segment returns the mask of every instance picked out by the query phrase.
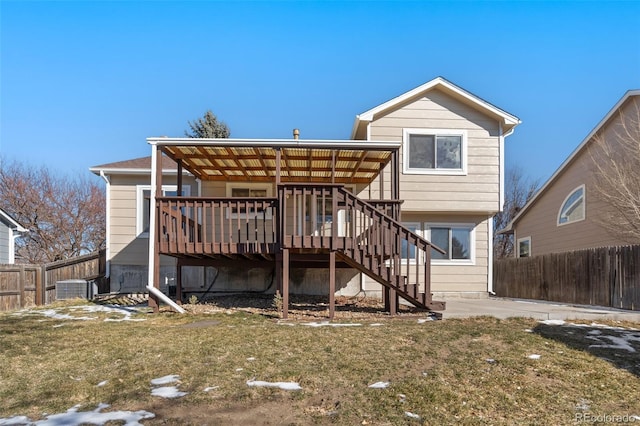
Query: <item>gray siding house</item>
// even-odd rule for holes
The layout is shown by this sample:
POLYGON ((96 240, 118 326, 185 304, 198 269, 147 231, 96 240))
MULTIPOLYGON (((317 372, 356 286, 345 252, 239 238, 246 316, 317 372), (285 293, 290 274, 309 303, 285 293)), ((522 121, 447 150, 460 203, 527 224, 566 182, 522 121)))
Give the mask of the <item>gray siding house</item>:
POLYGON ((26 232, 28 231, 7 213, 4 210, 0 209, 0 264, 11 264, 15 263, 15 239, 22 233, 26 232))

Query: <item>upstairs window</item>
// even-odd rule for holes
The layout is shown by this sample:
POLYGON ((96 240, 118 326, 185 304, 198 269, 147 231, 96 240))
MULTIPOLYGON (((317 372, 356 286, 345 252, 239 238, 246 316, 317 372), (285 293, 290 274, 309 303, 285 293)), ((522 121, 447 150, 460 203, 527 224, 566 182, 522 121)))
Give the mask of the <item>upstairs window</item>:
POLYGON ((461 175, 466 174, 466 135, 465 131, 429 129, 405 129, 403 140, 404 173, 409 174, 456 174, 461 175))
POLYGON ((585 219, 585 186, 581 184, 581 186, 572 191, 563 203, 558 214, 557 226, 559 226, 583 220, 585 219))

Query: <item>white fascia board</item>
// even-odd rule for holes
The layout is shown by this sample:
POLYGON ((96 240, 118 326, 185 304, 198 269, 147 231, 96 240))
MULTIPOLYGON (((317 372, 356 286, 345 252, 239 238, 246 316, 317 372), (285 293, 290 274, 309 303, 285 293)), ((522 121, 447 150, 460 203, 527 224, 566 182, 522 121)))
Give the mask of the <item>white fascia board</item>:
POLYGON ((514 127, 521 123, 519 118, 502 110, 441 77, 438 77, 424 84, 386 102, 363 113, 356 116, 356 121, 353 128, 356 129, 360 121, 372 121, 375 115, 379 113, 395 106, 422 93, 427 92, 438 86, 443 87, 453 92, 466 99, 480 108, 490 112, 499 117, 507 127, 514 127))
POLYGON ((605 125, 625 102, 631 97, 640 96, 640 89, 634 89, 626 92, 623 96, 597 125, 591 131, 545 183, 536 193, 514 217, 504 229, 511 231, 514 225, 519 219, 537 200, 565 169, 581 152, 598 131, 605 125))
POLYGON ((391 150, 400 148, 402 142, 392 141, 372 141, 346 140, 298 139, 234 139, 212 138, 203 139, 197 138, 160 138, 152 137, 146 139, 150 145, 161 146, 182 146, 180 145, 203 146, 238 147, 289 148, 337 149, 352 149, 356 150, 369 149, 391 150))
MULTIPOLYGON (((93 173, 99 175, 101 171, 106 175, 112 175, 116 174, 127 175, 151 175, 151 168, 146 169, 142 168, 93 168, 88 169, 93 173)), ((177 175, 177 169, 165 169, 162 171, 163 175, 177 175)), ((183 175, 190 175, 190 173, 183 169, 183 175)))
POLYGON ((12 230, 17 232, 24 233, 28 231, 28 230, 21 225, 14 219, 8 214, 1 209, 0 210, 0 216, 5 219, 5 220, 11 228, 12 230))

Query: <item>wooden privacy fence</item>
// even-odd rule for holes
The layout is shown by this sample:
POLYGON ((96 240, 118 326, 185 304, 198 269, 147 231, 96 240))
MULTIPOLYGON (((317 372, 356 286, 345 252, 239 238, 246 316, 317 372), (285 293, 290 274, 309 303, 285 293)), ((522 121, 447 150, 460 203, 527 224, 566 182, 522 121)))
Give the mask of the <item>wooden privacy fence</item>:
POLYGON ((552 301, 565 303, 594 305, 633 310, 640 310, 640 245, 633 246, 608 247, 560 253, 556 253, 524 258, 499 259, 494 262, 494 290, 497 296, 552 301))
POLYGON ((18 264, 0 265, 0 311, 4 311, 23 308, 28 306, 48 304, 55 300, 56 296, 55 289, 56 282, 65 280, 76 279, 94 280, 98 282, 99 292, 104 289, 104 277, 106 269, 106 251, 101 251, 61 261, 45 264, 18 264))

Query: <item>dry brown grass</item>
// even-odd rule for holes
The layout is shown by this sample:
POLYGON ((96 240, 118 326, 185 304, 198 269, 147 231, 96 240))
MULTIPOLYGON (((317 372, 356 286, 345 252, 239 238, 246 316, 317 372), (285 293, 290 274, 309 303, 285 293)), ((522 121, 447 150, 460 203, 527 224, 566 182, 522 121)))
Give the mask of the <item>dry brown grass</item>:
MULTIPOLYGON (((350 315, 361 317, 339 320, 363 324, 355 327, 308 327, 300 320, 281 323, 272 308, 233 310, 221 303, 216 307, 190 307, 198 313, 183 315, 166 312, 156 315, 145 313, 134 316, 145 321, 104 322, 105 317, 120 318, 112 313, 89 314, 96 320, 80 321, 47 318, 40 315, 0 314, 0 418, 24 414, 35 420, 47 413, 63 412, 77 403, 90 410, 100 403, 111 403, 113 410, 148 410, 157 416, 144 424, 407 424, 573 424, 576 414, 588 412, 597 415, 640 415, 640 361, 637 352, 592 347, 593 329, 603 333, 624 333, 595 327, 548 326, 529 319, 500 320, 489 317, 419 323, 412 312, 393 320, 380 313, 354 310, 350 315), (168 400, 152 396, 150 380, 170 374, 180 375, 179 389, 189 393, 184 398, 168 400), (260 381, 297 381, 304 390, 293 392, 270 388, 247 387, 246 381, 253 378, 260 381), (378 381, 391 382, 387 389, 371 389, 367 386, 378 381), (404 412, 418 414, 422 420, 411 420, 404 412), (542 355, 538 360, 528 359, 529 354, 542 355), (206 393, 205 387, 219 386, 206 393)), ((299 316, 321 322, 324 314, 308 312, 299 316)), ((56 307, 60 312, 70 312, 69 304, 56 307)), ((631 346, 640 352, 640 341, 634 341, 631 346)))

